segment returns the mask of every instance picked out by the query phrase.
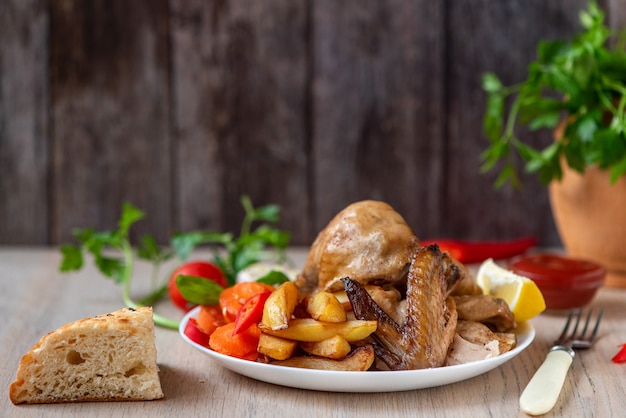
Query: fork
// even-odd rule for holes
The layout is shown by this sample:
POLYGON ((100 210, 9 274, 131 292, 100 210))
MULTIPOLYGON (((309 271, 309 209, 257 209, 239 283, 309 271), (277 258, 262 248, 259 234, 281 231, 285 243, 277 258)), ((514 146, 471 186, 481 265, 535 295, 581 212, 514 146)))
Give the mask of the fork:
POLYGON ((565 325, 560 335, 548 353, 543 363, 536 372, 521 395, 519 404, 522 411, 530 415, 541 415, 546 413, 554 407, 559 396, 569 368, 575 356, 574 349, 587 349, 592 347, 599 328, 603 310, 599 311, 595 324, 588 334, 592 313, 591 308, 587 313, 582 330, 578 332, 582 314, 582 309, 577 309, 569 312, 565 325), (570 325, 574 324, 573 329, 569 331, 570 325))

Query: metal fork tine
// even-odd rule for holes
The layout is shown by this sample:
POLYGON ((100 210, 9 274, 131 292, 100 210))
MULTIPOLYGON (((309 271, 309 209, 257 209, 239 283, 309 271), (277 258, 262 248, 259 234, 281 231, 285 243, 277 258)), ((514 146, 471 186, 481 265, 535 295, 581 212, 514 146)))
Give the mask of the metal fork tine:
POLYGON ((574 327, 570 335, 571 335, 572 338, 576 338, 576 335, 580 321, 582 313, 582 308, 580 308, 575 311, 577 312, 576 321, 574 327))
POLYGON ((599 328, 600 322, 601 321, 604 309, 601 309, 599 313, 593 330, 591 336, 590 334, 589 340, 593 342, 593 341, 595 338, 599 328))
POLYGON ((558 338, 555 342, 555 345, 560 345, 564 343, 566 339, 568 334, 568 330, 573 316, 574 311, 569 311, 567 319, 562 332, 558 338))
POLYGON ((585 338, 589 324, 591 319, 591 314, 592 316, 593 309, 589 309, 586 317, 583 329, 580 335, 580 338, 585 338))

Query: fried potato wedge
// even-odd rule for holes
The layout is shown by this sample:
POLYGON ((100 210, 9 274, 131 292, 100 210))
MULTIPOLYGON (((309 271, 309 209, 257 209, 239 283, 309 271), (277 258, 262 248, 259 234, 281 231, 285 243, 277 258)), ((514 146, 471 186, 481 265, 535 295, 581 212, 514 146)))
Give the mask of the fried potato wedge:
POLYGON ((261 323, 266 327, 273 330, 279 330, 287 328, 292 315, 299 300, 299 294, 297 286, 291 281, 284 283, 274 290, 265 303, 261 323))
POLYGON ((352 349, 350 343, 344 338, 338 335, 319 342, 301 342, 300 347, 309 354, 322 357, 334 359, 336 360, 341 359, 348 355, 352 349))
POLYGON ((298 347, 298 342, 261 333, 257 349, 258 352, 276 360, 284 360, 290 358, 294 353, 298 347))
POLYGON ((359 341, 364 339, 376 330, 377 326, 377 321, 373 320, 355 320, 338 323, 333 323, 318 321, 311 318, 297 318, 290 321, 288 327, 284 329, 274 330, 267 326, 262 322, 258 325, 262 332, 268 334, 279 337, 304 342, 318 342, 340 335, 349 342, 359 341))
POLYGON ((343 306, 335 296, 332 293, 321 291, 310 296, 307 300, 306 308, 308 313, 310 314, 312 318, 320 321, 337 323, 346 321, 346 311, 343 306))
POLYGON ((289 359, 280 361, 273 361, 269 364, 279 365, 289 367, 296 367, 310 369, 315 369, 333 371, 367 371, 371 366, 375 359, 375 354, 372 345, 367 345, 355 349, 352 353, 340 360, 336 360, 314 356, 303 356, 293 357, 289 359))
MULTIPOLYGON (((352 311, 352 306, 345 290, 338 290, 338 291, 331 292, 342 305, 346 311, 352 311)), ((364 285, 364 288, 370 293, 374 292, 381 287, 373 285, 364 285)))

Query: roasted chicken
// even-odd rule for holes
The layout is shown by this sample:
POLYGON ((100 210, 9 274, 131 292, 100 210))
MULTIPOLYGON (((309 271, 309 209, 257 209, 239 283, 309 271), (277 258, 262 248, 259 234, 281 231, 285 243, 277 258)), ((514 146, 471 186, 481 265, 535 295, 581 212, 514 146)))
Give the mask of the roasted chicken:
POLYGON ((421 247, 415 252, 408 271, 406 295, 406 318, 403 326, 397 323, 375 303, 367 291, 356 281, 350 278, 343 279, 346 292, 351 303, 356 319, 378 320, 378 329, 373 333, 374 349, 378 358, 392 370, 406 370, 439 367, 444 365, 448 350, 455 334, 457 315, 453 298, 446 296, 448 288, 442 254, 436 246, 421 247))
POLYGON ((297 281, 299 287, 306 294, 317 290, 334 291, 343 289, 342 278, 348 277, 362 284, 397 285, 405 283, 409 265, 419 241, 403 218, 387 203, 370 200, 353 203, 337 214, 318 235, 311 248, 302 272, 297 281))
POLYGON ((420 246, 418 238, 402 217, 390 205, 378 201, 366 200, 350 205, 336 215, 318 235, 311 248, 303 269, 296 282, 300 292, 306 297, 318 292, 346 293, 349 304, 357 320, 377 320, 377 330, 363 343, 373 345, 379 364, 384 363, 384 368, 399 370, 430 368, 498 355, 515 346, 515 334, 502 334, 516 327, 513 315, 504 301, 481 295, 482 291, 466 267, 446 253, 442 253, 437 245, 420 246))

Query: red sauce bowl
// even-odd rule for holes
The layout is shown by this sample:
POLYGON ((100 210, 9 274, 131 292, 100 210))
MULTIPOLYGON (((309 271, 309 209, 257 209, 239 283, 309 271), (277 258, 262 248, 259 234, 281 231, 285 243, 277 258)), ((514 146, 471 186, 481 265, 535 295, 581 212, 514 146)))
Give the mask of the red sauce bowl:
POLYGON ((547 309, 556 310, 579 308, 591 302, 597 291, 604 283, 606 272, 604 268, 593 262, 565 257, 560 255, 543 253, 524 256, 512 260, 510 268, 516 274, 527 277, 535 282, 543 294, 547 309))

